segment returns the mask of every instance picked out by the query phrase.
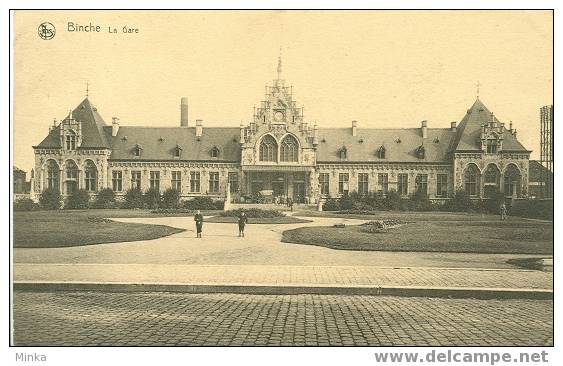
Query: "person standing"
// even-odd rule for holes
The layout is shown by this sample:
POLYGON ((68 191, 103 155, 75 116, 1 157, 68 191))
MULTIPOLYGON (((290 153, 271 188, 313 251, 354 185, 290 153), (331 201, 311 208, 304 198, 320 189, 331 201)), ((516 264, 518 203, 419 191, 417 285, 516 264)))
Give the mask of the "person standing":
POLYGON ((294 203, 292 198, 290 198, 292 197, 288 198, 288 206, 289 206, 291 211, 293 211, 293 205, 294 203))
POLYGON ((507 208, 505 203, 503 201, 500 208, 501 220, 506 220, 507 216, 507 208))
POLYGON ((198 209, 194 217, 194 220, 196 224, 196 228, 197 238, 202 238, 203 217, 203 216, 200 211, 198 209))
POLYGON ((241 209, 241 210, 238 217, 239 237, 243 237, 245 236, 244 229, 245 231, 245 226, 248 222, 248 218, 245 212, 244 213, 244 209, 241 209))

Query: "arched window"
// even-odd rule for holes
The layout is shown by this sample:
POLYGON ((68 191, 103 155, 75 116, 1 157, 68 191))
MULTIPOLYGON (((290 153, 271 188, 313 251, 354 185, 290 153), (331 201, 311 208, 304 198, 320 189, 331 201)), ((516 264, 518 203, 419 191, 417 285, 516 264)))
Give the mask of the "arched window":
POLYGON ((343 147, 339 150, 338 155, 340 159, 347 159, 347 151, 346 147, 343 147))
POLYGON ((219 148, 215 147, 213 147, 210 152, 211 157, 214 158, 218 158, 220 154, 220 152, 219 148))
POLYGON ((377 151, 377 157, 381 159, 385 159, 386 155, 386 150, 384 146, 380 146, 377 151))
POLYGON ((88 192, 89 191, 93 192, 97 190, 97 170, 95 164, 91 161, 89 159, 86 163, 84 173, 85 184, 85 188, 88 192))
POLYGON ((288 162, 298 162, 298 143, 294 137, 288 134, 282 141, 281 145, 280 156, 281 161, 288 162))
POLYGON ((71 160, 66 161, 65 173, 66 177, 65 178, 65 194, 71 194, 78 189, 78 169, 76 164, 71 160))
POLYGON ((55 161, 51 160, 50 159, 47 165, 47 188, 53 188, 59 190, 59 169, 58 165, 55 161))
POLYGON ((495 193, 497 193, 499 189, 499 185, 500 173, 497 167, 493 164, 489 164, 487 168, 484 173, 484 195, 489 198, 493 197, 495 193))
POLYGON ((478 196, 479 192, 479 172, 477 168, 474 164, 469 164, 465 171, 464 176, 464 186, 466 193, 470 196, 478 196))
POLYGON ((178 157, 180 157, 182 152, 182 148, 178 145, 177 144, 173 151, 173 153, 174 157, 180 158, 178 157))
POLYGON ((520 195, 521 179, 521 175, 519 169, 513 164, 509 164, 504 174, 504 195, 512 197, 514 196, 519 197, 520 195))
POLYGON ((136 157, 140 157, 142 153, 142 149, 141 145, 138 144, 137 143, 133 149, 133 155, 136 157))
POLYGON ((270 135, 266 135, 262 140, 260 144, 259 151, 259 160, 264 161, 277 162, 277 143, 275 139, 270 135))
POLYGON ((76 148, 76 135, 73 130, 68 130, 66 133, 65 142, 65 146, 67 150, 75 150, 76 148))

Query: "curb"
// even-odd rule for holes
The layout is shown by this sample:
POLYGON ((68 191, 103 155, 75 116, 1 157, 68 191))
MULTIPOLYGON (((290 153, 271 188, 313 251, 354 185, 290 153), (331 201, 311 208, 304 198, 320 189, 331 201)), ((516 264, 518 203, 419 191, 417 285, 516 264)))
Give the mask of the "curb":
POLYGON ((368 286, 312 285, 229 284, 196 284, 174 283, 115 283, 73 282, 13 281, 13 291, 35 291, 40 292, 63 291, 90 291, 113 292, 173 292, 197 294, 208 293, 232 293, 239 294, 272 295, 314 294, 325 295, 353 295, 376 296, 423 297, 454 298, 499 299, 519 299, 552 300, 554 291, 547 289, 491 288, 443 287, 380 286, 378 287, 368 286))

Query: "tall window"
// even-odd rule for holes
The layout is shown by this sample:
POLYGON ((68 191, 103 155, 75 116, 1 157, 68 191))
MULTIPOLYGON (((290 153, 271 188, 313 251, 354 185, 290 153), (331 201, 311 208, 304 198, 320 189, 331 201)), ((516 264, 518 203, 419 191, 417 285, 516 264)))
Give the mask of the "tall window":
POLYGON ((236 172, 229 172, 228 175, 228 179, 230 186, 230 193, 237 193, 239 189, 239 184, 238 173, 236 172))
POLYGON ((424 159, 425 157, 425 150, 424 146, 420 145, 416 150, 416 156, 420 159, 424 159))
POLYGON ((216 147, 214 147, 212 148, 210 153, 212 158, 218 158, 220 154, 220 152, 218 148, 216 147))
POLYGON ((59 188, 59 169, 57 163, 52 160, 50 160, 47 167, 47 188, 54 188, 58 190, 59 188))
POLYGON ((65 141, 66 143, 66 149, 69 150, 75 150, 76 148, 76 134, 72 131, 71 130, 67 132, 65 141))
POLYGON ((287 135, 283 140, 281 144, 280 157, 281 161, 288 162, 298 162, 298 144, 295 138, 291 135, 287 135))
POLYGON ((219 172, 210 172, 209 175, 209 192, 212 193, 219 193, 219 172))
POLYGON ((416 189, 417 193, 420 193, 426 195, 428 194, 427 183, 428 185, 428 175, 426 174, 420 174, 416 176, 415 181, 416 189))
POLYGON ((136 145, 133 150, 133 155, 136 157, 140 157, 142 152, 142 147, 140 145, 136 145))
POLYGON ((329 195, 329 173, 321 173, 319 174, 320 194, 324 196, 326 195, 329 195))
POLYGON ((466 193, 470 196, 478 196, 479 192, 479 172, 474 164, 470 164, 467 168, 464 174, 464 186, 466 193))
POLYGON ((436 196, 439 197, 445 197, 447 196, 447 192, 448 176, 447 174, 437 174, 437 186, 436 196))
POLYGON ((190 172, 190 192, 191 192, 195 193, 200 192, 200 172, 190 172))
POLYGON ((112 187, 113 191, 119 192, 122 191, 122 171, 112 171, 112 187))
POLYGON ((87 161, 85 168, 85 172, 84 176, 85 182, 85 189, 92 192, 97 190, 97 171, 96 167, 93 162, 89 161, 87 161))
POLYGON ((519 196, 519 193, 521 181, 521 176, 520 172, 516 166, 511 163, 507 168, 504 174, 504 192, 505 196, 519 196))
POLYGON ((367 195, 368 193, 368 182, 369 180, 368 173, 358 173, 358 193, 361 195, 367 195))
POLYGON ((485 197, 493 197, 494 194, 498 192, 499 187, 500 173, 496 166, 492 164, 490 164, 485 171, 484 176, 484 193, 485 197))
POLYGON ((403 196, 408 194, 408 174, 400 173, 402 174, 398 174, 397 191, 399 195, 403 195, 403 196))
POLYGON ((134 189, 141 189, 141 171, 131 171, 131 188, 134 189))
POLYGON ((346 147, 342 147, 338 152, 339 158, 342 159, 347 159, 347 151, 346 147))
POLYGON ((174 157, 178 158, 180 157, 182 152, 182 148, 178 145, 174 148, 173 153, 174 157))
POLYGON ((150 174, 150 187, 151 189, 155 189, 156 191, 160 191, 160 172, 158 171, 151 171, 150 174))
POLYGON ((65 180, 66 192, 68 194, 72 194, 78 187, 78 169, 75 163, 74 162, 69 160, 66 164, 66 182, 65 180))
POLYGON ((268 161, 273 162, 277 161, 277 143, 275 139, 270 135, 266 135, 262 140, 260 144, 259 151, 259 161, 268 161))
POLYGON ((487 147, 487 153, 497 153, 497 140, 495 139, 487 139, 487 143, 486 141, 487 147))
POLYGON ((344 194, 349 192, 349 174, 347 173, 340 173, 339 176, 338 193, 340 194, 344 194))
POLYGON ((379 173, 378 176, 378 191, 384 195, 388 193, 388 174, 386 173, 379 173))
POLYGON ((381 159, 385 159, 386 155, 386 150, 384 146, 381 146, 377 151, 377 157, 381 159))
POLYGON ((171 174, 171 182, 172 188, 181 193, 182 189, 182 184, 181 171, 172 171, 171 174))

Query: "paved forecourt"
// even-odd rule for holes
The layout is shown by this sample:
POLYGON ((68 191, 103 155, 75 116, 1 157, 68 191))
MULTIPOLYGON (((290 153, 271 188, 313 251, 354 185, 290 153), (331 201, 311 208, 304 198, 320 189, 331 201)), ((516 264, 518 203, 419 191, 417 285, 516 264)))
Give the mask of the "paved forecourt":
POLYGON ((84 346, 224 346, 247 345, 297 346, 301 345, 320 346, 356 345, 361 346, 548 346, 553 345, 553 302, 548 300, 495 300, 412 298, 378 296, 286 295, 196 294, 164 293, 33 292, 15 291, 13 344, 21 346, 69 345, 84 346))

